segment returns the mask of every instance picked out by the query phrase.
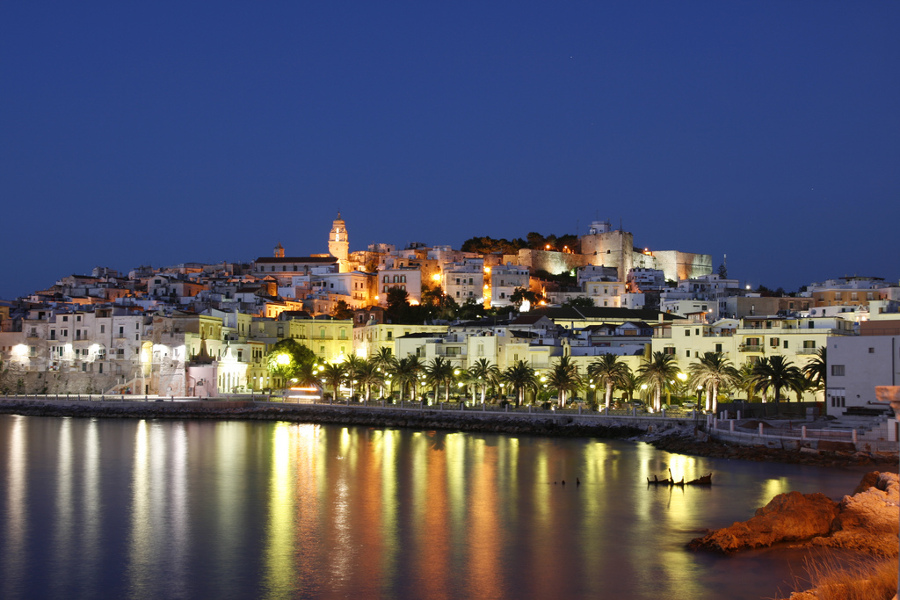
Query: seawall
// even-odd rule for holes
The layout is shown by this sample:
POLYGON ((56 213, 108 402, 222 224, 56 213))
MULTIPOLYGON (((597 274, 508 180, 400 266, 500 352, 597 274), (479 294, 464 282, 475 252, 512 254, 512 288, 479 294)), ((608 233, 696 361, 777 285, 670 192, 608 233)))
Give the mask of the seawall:
MULTIPOLYGON (((660 427, 659 419, 650 419, 555 414, 551 412, 517 413, 484 412, 476 410, 456 410, 384 408, 317 404, 289 404, 243 401, 146 402, 136 401, 52 401, 9 399, 0 399, 0 413, 36 416, 95 418, 206 419, 261 420, 378 427, 402 427, 407 428, 575 437, 593 437, 610 439, 635 437, 660 427)), ((667 426, 678 427, 678 420, 670 420, 667 426)))

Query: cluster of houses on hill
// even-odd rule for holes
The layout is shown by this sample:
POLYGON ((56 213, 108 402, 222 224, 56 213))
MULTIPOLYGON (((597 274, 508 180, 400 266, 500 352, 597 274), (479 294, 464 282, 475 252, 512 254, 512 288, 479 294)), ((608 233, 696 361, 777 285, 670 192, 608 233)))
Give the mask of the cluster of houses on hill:
POLYGON ((635 371, 653 351, 674 355, 683 371, 706 352, 721 352, 736 366, 765 357, 783 356, 800 367, 827 346, 829 375, 825 391, 807 393, 807 399, 823 399, 831 412, 873 403, 875 385, 896 385, 900 372, 900 288, 877 278, 852 277, 811 284, 801 294, 786 296, 752 292, 724 272, 713 273, 711 256, 634 247, 631 233, 613 229, 607 222, 594 222, 577 249, 529 248, 514 254, 464 252, 445 246, 410 245, 401 251, 388 244, 374 244, 364 251, 350 252, 346 222, 338 215, 328 236, 328 254, 290 257, 279 243, 273 254, 248 263, 184 264, 166 268, 139 267, 126 274, 99 267, 89 276, 72 275, 18 300, 0 303, 0 393, 127 393, 202 397, 271 389, 281 385, 267 368, 269 350, 281 340, 292 339, 309 348, 321 362, 341 361, 351 355, 367 358, 386 348, 398 357, 417 356, 426 363, 438 356, 463 370, 482 358, 502 369, 522 360, 538 371, 548 370, 564 355, 583 370, 601 354, 616 354, 635 371), (401 289, 411 305, 423 302, 423 295, 438 290, 456 303, 493 309, 483 319, 392 322, 385 310, 390 290, 401 289), (516 296, 524 289, 542 300, 526 312, 516 296))

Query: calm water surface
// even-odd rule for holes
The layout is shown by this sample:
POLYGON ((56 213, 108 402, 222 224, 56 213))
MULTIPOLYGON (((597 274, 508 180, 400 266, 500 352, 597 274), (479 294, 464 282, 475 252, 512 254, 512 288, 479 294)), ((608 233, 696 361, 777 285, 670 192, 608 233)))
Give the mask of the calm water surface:
POLYGON ((624 442, 254 422, 110 420, 0 416, 0 596, 4 598, 468 598, 752 599, 776 597, 802 569, 802 559, 779 550, 726 558, 691 553, 683 546, 702 529, 724 526, 748 518, 778 492, 823 492, 835 499, 851 492, 861 477, 857 472, 688 457, 661 452, 648 445, 624 442), (665 473, 669 467, 677 479, 714 472, 713 488, 647 488, 646 476, 665 473))

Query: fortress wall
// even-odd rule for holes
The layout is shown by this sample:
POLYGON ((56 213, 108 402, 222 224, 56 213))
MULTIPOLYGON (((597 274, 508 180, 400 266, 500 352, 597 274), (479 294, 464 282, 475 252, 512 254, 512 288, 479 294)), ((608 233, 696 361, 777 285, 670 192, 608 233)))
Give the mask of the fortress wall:
POLYGON ((585 265, 592 264, 586 256, 578 254, 571 254, 552 251, 521 249, 518 255, 518 262, 519 266, 528 267, 533 270, 543 270, 553 274, 560 274, 585 265))

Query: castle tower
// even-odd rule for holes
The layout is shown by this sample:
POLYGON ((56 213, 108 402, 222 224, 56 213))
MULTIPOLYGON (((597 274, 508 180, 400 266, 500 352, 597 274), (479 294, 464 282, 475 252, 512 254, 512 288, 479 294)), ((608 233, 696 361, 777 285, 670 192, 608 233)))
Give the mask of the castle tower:
POLYGON ((274 253, 274 257, 277 258, 284 258, 284 249, 280 242, 275 246, 274 253))
POLYGON ((337 217, 334 221, 329 235, 328 248, 329 254, 338 259, 340 272, 349 272, 349 246, 348 235, 345 223, 339 211, 337 217))

